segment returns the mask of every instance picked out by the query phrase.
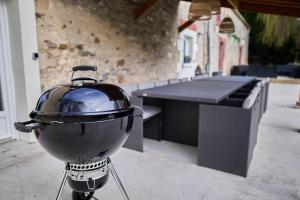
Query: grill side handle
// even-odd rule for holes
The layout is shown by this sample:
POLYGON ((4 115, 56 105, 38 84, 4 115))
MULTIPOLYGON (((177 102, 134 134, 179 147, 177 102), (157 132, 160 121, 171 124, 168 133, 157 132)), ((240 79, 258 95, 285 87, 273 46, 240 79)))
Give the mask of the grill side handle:
POLYGON ((14 125, 15 129, 21 132, 24 132, 28 133, 33 131, 34 130, 39 129, 45 127, 45 125, 37 122, 33 120, 29 120, 31 121, 22 122, 18 122, 14 123, 14 125))

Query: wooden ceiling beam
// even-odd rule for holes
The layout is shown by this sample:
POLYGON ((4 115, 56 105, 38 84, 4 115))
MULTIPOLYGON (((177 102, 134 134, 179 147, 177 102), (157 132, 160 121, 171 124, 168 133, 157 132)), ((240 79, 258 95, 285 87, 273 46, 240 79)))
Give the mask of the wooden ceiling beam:
MULTIPOLYGON (((255 4, 262 4, 267 6, 268 5, 285 6, 285 5, 291 7, 297 6, 297 8, 300 4, 300 1, 298 0, 264 0, 255 0, 257 1, 249 0, 231 0, 235 5, 236 3, 236 7, 238 7, 239 3, 236 2, 239 2, 255 4)), ((232 7, 229 2, 229 0, 220 0, 221 2, 222 7, 232 7)), ((183 0, 182 1, 190 2, 193 0, 183 0)))
MULTIPOLYGON (((295 17, 300 17, 300 1, 298 0, 247 0, 239 0, 239 7, 238 5, 239 10, 243 11, 258 12, 277 15, 281 15, 295 17)), ((221 0, 221 3, 222 7, 233 8, 233 7, 230 2, 227 1, 229 0, 221 0)), ((181 0, 184 1, 191 2, 191 0, 181 0)))
POLYGON ((296 7, 292 8, 289 7, 289 8, 281 6, 280 7, 276 6, 268 5, 260 5, 241 2, 240 5, 240 10, 246 11, 259 12, 271 14, 278 15, 290 16, 295 17, 300 17, 300 8, 296 7))
POLYGON ((238 0, 227 0, 227 1, 231 7, 237 9, 239 6, 240 1, 238 0))
POLYGON ((266 6, 275 6, 295 8, 296 7, 300 7, 300 1, 298 2, 294 2, 280 1, 263 0, 252 2, 254 1, 248 0, 241 0, 242 3, 252 4, 266 6))
POLYGON ((147 0, 135 9, 135 17, 138 18, 142 16, 157 3, 160 0, 147 0))
MULTIPOLYGON (((220 0, 222 8, 223 7, 232 8, 231 4, 227 1, 229 0, 220 0)), ((180 0, 183 1, 190 2, 193 0, 180 0)))
POLYGON ((189 20, 185 22, 181 25, 180 26, 178 29, 178 33, 182 32, 183 30, 187 28, 195 22, 196 21, 190 20, 189 20))

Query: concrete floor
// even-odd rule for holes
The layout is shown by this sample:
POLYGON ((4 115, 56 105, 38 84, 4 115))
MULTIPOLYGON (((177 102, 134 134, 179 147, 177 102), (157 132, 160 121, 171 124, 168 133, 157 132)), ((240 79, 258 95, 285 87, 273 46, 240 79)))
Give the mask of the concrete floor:
MULTIPOLYGON (((196 161, 196 148, 168 142, 158 142, 150 140, 145 140, 146 144, 145 153, 140 153, 126 149, 120 149, 112 158, 122 180, 132 200, 255 200, 300 200, 300 109, 294 109, 295 102, 299 93, 299 85, 282 85, 276 84, 271 85, 268 111, 264 116, 259 128, 258 141, 250 167, 248 179, 195 165, 196 161)), ((56 195, 63 172, 64 164, 49 155, 37 144, 27 144, 20 142, 10 142, 0 145, 0 199, 11 200, 54 200, 56 195)), ((97 199, 117 200, 122 198, 112 178, 110 178, 108 184, 96 193, 97 199)), ((69 188, 66 184, 62 199, 71 199, 69 188)))

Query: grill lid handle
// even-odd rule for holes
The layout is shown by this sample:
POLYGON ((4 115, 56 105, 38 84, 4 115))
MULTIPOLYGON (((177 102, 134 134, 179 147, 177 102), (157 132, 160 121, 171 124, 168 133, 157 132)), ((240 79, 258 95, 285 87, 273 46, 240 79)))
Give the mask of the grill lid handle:
POLYGON ((97 67, 95 66, 81 65, 83 66, 76 66, 72 68, 73 73, 74 72, 79 71, 95 71, 96 72, 97 71, 97 67))
POLYGON ((77 81, 94 81, 96 84, 98 81, 96 79, 88 77, 80 77, 78 78, 72 78, 72 82, 77 81))
POLYGON ((90 81, 95 81, 95 83, 97 83, 99 78, 99 74, 97 72, 97 67, 95 66, 81 65, 83 66, 76 66, 72 68, 72 73, 71 80, 72 82, 77 81, 85 81, 83 80, 90 81), (78 71, 94 71, 96 75, 96 78, 85 77, 73 78, 74 77, 74 73, 78 71))

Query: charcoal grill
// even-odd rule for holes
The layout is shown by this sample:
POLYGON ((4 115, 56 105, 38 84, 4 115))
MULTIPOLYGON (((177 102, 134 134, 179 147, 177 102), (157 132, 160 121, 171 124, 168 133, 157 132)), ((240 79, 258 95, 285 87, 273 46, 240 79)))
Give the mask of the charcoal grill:
POLYGON ((135 107, 131 104, 127 95, 120 87, 98 81, 97 68, 93 66, 78 66, 73 68, 71 83, 57 86, 46 91, 41 95, 37 103, 35 110, 30 113, 31 120, 26 122, 19 122, 15 123, 15 128, 20 131, 25 132, 34 132, 38 141, 43 148, 52 155, 66 163, 66 169, 56 200, 60 198, 64 186, 67 180, 73 191, 72 196, 73 200, 87 200, 92 199, 95 191, 106 184, 110 172, 117 183, 125 199, 130 200, 109 157, 114 152, 124 144, 131 130, 133 122, 135 117, 142 117, 134 115, 135 110, 140 108, 135 107), (94 71, 96 74, 96 78, 86 77, 73 78, 76 71, 94 71))

